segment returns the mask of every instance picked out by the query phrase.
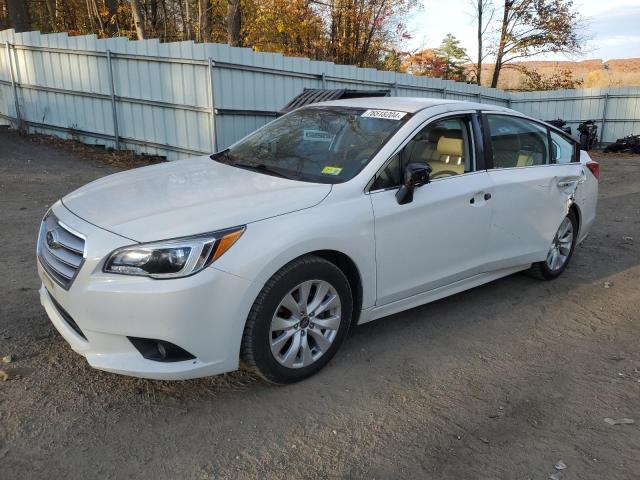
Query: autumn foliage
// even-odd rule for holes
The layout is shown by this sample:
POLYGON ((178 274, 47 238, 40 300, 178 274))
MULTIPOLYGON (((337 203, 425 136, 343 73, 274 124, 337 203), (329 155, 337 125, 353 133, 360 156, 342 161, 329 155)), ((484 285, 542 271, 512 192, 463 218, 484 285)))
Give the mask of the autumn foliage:
POLYGON ((417 0, 0 0, 0 29, 12 26, 18 31, 37 30, 44 32, 67 32, 73 35, 93 33, 101 37, 116 36, 127 36, 131 38, 158 38, 163 41, 189 40, 223 42, 252 48, 257 51, 268 51, 361 66, 383 68, 400 63, 391 61, 403 48, 403 43, 410 38, 404 24, 405 17, 417 4, 417 0))

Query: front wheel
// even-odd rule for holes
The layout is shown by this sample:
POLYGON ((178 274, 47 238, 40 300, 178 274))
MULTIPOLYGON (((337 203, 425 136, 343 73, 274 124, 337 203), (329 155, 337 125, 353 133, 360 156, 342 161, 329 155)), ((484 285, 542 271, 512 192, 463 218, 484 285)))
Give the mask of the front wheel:
POLYGON ((353 301, 350 285, 344 273, 331 262, 316 256, 307 256, 293 261, 281 269, 266 283, 254 304, 248 317, 243 336, 241 356, 244 362, 266 380, 276 383, 290 383, 304 379, 322 369, 336 353, 348 330, 352 315, 353 301))
POLYGON ((578 225, 574 212, 570 212, 563 220, 560 225, 547 254, 546 260, 532 265, 531 272, 537 277, 546 280, 550 280, 558 277, 566 268, 573 253, 577 239, 578 231, 578 225))

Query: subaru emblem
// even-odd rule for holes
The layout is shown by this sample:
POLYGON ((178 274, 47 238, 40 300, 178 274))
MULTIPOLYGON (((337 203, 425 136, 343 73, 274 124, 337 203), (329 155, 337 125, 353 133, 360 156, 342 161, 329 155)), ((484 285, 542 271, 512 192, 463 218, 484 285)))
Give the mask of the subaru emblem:
POLYGON ((53 229, 52 230, 48 230, 46 233, 46 242, 49 248, 54 249, 60 248, 61 246, 59 239, 59 235, 57 230, 53 229))

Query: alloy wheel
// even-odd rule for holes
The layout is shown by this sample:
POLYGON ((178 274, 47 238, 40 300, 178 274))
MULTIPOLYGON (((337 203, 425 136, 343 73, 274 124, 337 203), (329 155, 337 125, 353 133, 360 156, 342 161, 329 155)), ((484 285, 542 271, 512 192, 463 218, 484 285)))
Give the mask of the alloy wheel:
POLYGON ((547 256, 546 263, 549 269, 556 271, 564 266, 571 252, 574 234, 573 225, 569 217, 565 217, 560 226, 547 256))
POLYGON ((285 295, 279 304, 272 319, 270 329, 270 339, 271 351, 277 362, 288 368, 301 368, 309 366, 320 358, 331 346, 336 337, 341 321, 341 300, 336 290, 329 282, 322 280, 309 280, 298 285, 285 295))

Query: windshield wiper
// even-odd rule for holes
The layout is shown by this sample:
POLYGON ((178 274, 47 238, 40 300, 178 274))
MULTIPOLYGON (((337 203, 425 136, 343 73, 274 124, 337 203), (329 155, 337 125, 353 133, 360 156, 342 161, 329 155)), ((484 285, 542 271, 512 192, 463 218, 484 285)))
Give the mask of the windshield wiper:
POLYGON ((297 179, 293 176, 285 173, 276 167, 269 166, 262 163, 254 164, 242 163, 238 162, 231 156, 229 147, 210 156, 211 159, 229 165, 245 169, 259 172, 288 179, 297 179))
POLYGON ((297 179, 293 176, 285 173, 276 167, 272 167, 264 164, 261 164, 232 163, 233 166, 263 173, 288 179, 297 179))

